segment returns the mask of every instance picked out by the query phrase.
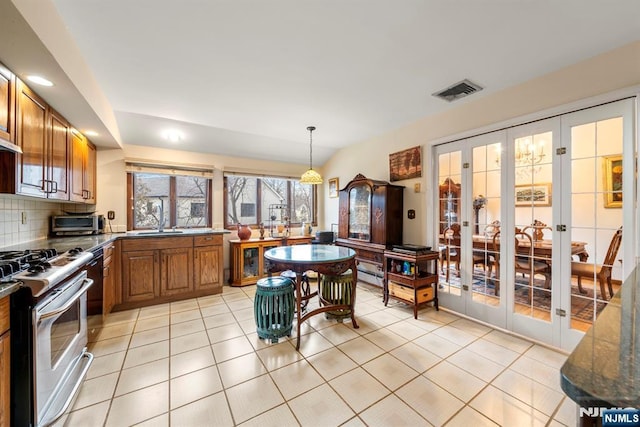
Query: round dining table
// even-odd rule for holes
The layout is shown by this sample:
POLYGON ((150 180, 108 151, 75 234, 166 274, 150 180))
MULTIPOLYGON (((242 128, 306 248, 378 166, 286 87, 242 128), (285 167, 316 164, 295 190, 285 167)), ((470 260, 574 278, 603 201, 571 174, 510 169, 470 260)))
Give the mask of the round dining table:
POLYGON ((264 253, 266 268, 270 276, 274 272, 290 270, 296 273, 295 287, 296 291, 296 350, 300 349, 300 336, 301 324, 312 316, 325 312, 336 310, 350 310, 350 315, 353 327, 358 328, 355 313, 357 273, 355 257, 356 253, 353 249, 334 245, 310 244, 282 246, 270 249, 264 253), (302 313, 302 303, 318 295, 318 290, 305 296, 302 291, 302 275, 307 271, 314 271, 322 275, 339 275, 350 269, 354 278, 351 282, 351 298, 348 304, 331 304, 321 298, 321 303, 318 308, 302 313))

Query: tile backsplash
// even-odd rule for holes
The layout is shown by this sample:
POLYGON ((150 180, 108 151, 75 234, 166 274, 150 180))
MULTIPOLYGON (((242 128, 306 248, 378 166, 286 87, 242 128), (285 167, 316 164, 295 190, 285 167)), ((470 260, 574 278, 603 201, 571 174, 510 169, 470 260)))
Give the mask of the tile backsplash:
POLYGON ((47 238, 49 231, 49 217, 52 215, 60 214, 67 204, 47 201, 12 195, 2 194, 0 197, 0 248, 16 244, 47 238))

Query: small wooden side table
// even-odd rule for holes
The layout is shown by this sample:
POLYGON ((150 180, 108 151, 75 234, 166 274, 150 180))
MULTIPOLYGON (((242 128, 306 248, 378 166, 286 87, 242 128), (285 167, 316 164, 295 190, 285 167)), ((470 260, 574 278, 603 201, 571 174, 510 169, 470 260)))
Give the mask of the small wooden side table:
POLYGON ((414 316, 417 320, 418 307, 422 304, 432 302, 437 310, 439 310, 438 303, 437 288, 438 278, 437 267, 439 255, 438 251, 405 251, 399 252, 387 249, 384 253, 384 304, 387 305, 389 297, 413 305, 414 316))

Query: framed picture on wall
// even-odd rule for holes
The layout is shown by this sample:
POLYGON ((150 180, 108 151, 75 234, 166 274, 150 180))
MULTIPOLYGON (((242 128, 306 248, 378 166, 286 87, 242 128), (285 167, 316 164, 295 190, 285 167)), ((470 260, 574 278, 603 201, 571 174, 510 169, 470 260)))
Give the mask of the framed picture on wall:
POLYGON ((537 184, 515 185, 515 206, 551 206, 551 183, 543 183, 541 184, 537 184))
POLYGON ((422 176, 421 157, 421 149, 419 145, 399 152, 393 153, 389 155, 390 175, 390 182, 420 177, 422 176))
POLYGON ((335 177, 337 178, 332 178, 328 180, 329 188, 329 196, 330 198, 334 198, 338 197, 339 179, 339 178, 335 177))
POLYGON ((622 208, 623 196, 622 190, 623 182, 622 176, 623 172, 622 159, 622 155, 616 155, 612 156, 604 156, 603 161, 604 189, 604 195, 605 199, 604 204, 604 208, 622 208))

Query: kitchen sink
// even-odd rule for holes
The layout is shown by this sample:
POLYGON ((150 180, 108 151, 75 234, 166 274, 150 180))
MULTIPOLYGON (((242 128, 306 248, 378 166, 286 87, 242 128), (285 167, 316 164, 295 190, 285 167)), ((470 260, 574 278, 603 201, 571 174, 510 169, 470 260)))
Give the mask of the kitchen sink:
POLYGON ((181 230, 174 230, 164 231, 154 230, 152 231, 141 231, 136 233, 136 234, 141 235, 156 235, 175 234, 180 234, 184 232, 181 230))

